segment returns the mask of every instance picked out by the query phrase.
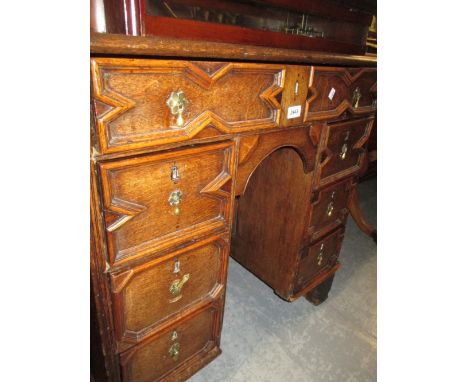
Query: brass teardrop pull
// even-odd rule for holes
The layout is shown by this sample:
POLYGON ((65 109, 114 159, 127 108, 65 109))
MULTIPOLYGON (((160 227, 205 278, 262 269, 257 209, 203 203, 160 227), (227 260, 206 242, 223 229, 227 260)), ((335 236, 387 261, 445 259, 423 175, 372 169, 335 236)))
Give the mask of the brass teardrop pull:
POLYGON ((184 121, 182 114, 186 109, 188 105, 188 102, 183 91, 180 90, 176 92, 172 92, 166 103, 170 110, 172 115, 177 115, 176 123, 177 127, 183 127, 184 121))
POLYGON ((176 342, 171 345, 168 352, 170 356, 173 360, 175 362, 177 362, 179 358, 180 354, 180 343, 176 342))
POLYGON ((347 143, 344 143, 342 146, 341 151, 339 155, 339 157, 342 159, 340 160, 344 160, 346 157, 348 149, 347 143))
POLYGON ((353 92, 352 100, 352 104, 353 108, 357 108, 359 106, 359 102, 362 96, 361 92, 359 87, 356 87, 353 92))
POLYGON ((169 289, 169 292, 174 296, 179 296, 185 283, 189 280, 190 276, 190 274, 185 274, 180 280, 178 279, 174 280, 169 289))
POLYGON ((327 208, 327 215, 329 218, 332 214, 334 209, 334 204, 332 200, 328 205, 327 208))
POLYGON ((174 213, 177 217, 180 213, 180 204, 182 200, 183 195, 182 191, 178 190, 172 191, 168 199, 169 205, 174 207, 174 213))
POLYGON ((321 266, 321 265, 323 261, 323 255, 324 243, 322 243, 320 249, 320 251, 317 257, 317 265, 320 266, 321 266))

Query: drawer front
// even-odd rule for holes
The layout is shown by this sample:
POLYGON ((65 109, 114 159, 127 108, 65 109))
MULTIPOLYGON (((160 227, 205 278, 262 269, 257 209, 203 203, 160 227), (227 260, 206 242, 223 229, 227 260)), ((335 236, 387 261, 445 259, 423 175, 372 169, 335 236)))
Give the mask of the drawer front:
POLYGON ((119 351, 124 349, 154 333, 158 324, 172 317, 181 311, 217 297, 225 284, 227 257, 229 252, 227 243, 221 239, 212 238, 188 247, 167 257, 155 260, 122 272, 111 273, 111 281, 113 296, 113 304, 115 325, 119 351))
POLYGON ((350 187, 351 187, 351 180, 346 180, 321 189, 315 192, 312 199, 311 212, 308 231, 309 240, 314 240, 329 232, 340 225, 345 223, 346 218, 348 214, 347 205, 350 187))
POLYGON ((110 153, 187 140, 197 137, 202 137, 278 126, 281 106, 276 97, 282 90, 284 81, 285 65, 175 61, 140 59, 95 58, 91 60, 93 87, 93 97, 96 121, 96 128, 101 153, 110 153))
POLYGON ((215 230, 228 228, 232 206, 231 179, 233 171, 233 144, 229 142, 166 153, 162 153, 104 163, 100 164, 104 214, 106 229, 108 253, 111 266, 142 256, 155 253, 182 243, 188 240, 215 230))
POLYGON ((144 343, 137 345, 120 356, 122 372, 122 378, 124 382, 148 382, 159 381, 179 367, 186 367, 192 358, 201 358, 217 345, 219 314, 215 308, 211 307, 202 311, 189 320, 171 327, 163 333, 153 337, 144 343))
POLYGON ((339 229, 321 240, 305 248, 302 252, 296 279, 295 293, 297 293, 305 287, 317 276, 323 271, 328 270, 336 264, 339 254, 344 234, 344 229, 339 229))
POLYGON ((307 103, 307 110, 306 121, 319 120, 337 117, 341 115, 345 110, 350 110, 353 114, 366 113, 370 112, 376 109, 376 90, 377 72, 375 68, 348 69, 344 68, 313 67, 311 72, 309 96, 307 103))
POLYGON ((334 181, 359 171, 366 154, 366 145, 373 123, 373 117, 364 119, 332 124, 328 124, 323 127, 320 142, 320 147, 318 151, 316 174, 318 180, 315 184, 321 187, 334 181))

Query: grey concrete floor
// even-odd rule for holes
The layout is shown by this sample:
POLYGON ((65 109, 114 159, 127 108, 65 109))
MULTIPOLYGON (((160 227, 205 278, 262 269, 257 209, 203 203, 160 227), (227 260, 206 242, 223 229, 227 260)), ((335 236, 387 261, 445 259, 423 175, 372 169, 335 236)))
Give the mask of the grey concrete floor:
MULTIPOLYGON (((314 306, 303 298, 291 303, 286 302, 275 295, 273 290, 230 258, 224 320, 221 344, 222 354, 190 379, 191 382, 213 381, 234 382, 307 382, 335 381, 340 382, 363 382, 376 380, 376 341, 377 301, 376 284, 377 262, 376 245, 371 238, 362 233, 350 217, 348 221, 340 258, 342 266, 336 275, 328 299, 319 306, 314 306)), ((376 178, 359 184, 360 205, 369 223, 376 226, 377 203, 377 185, 376 178)))

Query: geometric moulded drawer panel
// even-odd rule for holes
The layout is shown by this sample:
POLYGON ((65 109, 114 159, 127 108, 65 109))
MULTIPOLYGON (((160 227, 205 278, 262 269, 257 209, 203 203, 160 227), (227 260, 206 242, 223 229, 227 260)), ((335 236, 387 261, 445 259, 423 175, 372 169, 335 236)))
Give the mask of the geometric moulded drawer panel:
POLYGON ((311 73, 309 88, 309 92, 310 96, 307 101, 306 110, 306 121, 321 120, 339 117, 343 112, 348 111, 354 114, 359 114, 372 112, 376 110, 377 76, 376 69, 372 68, 350 69, 345 68, 313 67, 311 73))
POLYGON ((216 135, 277 127, 279 122, 281 106, 276 97, 282 90, 286 65, 205 62, 166 60, 95 58, 91 60, 93 87, 93 97, 97 136, 101 153, 110 153, 188 140, 202 134, 216 135))
POLYGON ((200 358, 207 356, 209 352, 216 350, 217 322, 220 317, 219 312, 213 308, 205 309, 189 320, 172 327, 168 330, 151 338, 143 343, 139 344, 120 355, 123 382, 148 382, 164 380, 168 372, 176 372, 172 380, 181 381, 187 379, 177 376, 177 368, 184 367, 200 358))
POLYGON ((330 124, 327 124, 323 127, 319 146, 315 176, 318 181, 316 184, 321 187, 337 180, 358 172, 362 165, 366 152, 365 147, 374 121, 373 117, 362 119, 330 124))
POLYGON ((193 148, 102 163, 99 166, 101 178, 108 253, 111 266, 168 249, 194 238, 212 232, 228 228, 232 209, 231 182, 233 170, 233 142, 229 142, 193 148))
POLYGON ((215 237, 194 244, 163 258, 151 261, 122 272, 117 272, 111 275, 112 284, 114 316, 117 340, 119 341, 119 352, 153 334, 161 322, 174 317, 174 315, 205 301, 216 299, 223 289, 228 252, 228 244, 223 240, 215 237))

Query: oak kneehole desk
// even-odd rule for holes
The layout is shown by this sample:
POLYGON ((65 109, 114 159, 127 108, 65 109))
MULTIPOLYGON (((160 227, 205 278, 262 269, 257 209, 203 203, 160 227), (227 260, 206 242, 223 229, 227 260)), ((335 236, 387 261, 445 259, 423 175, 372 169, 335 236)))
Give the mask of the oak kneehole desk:
POLYGON ((337 65, 313 64, 313 57, 302 64, 207 60, 164 58, 152 56, 133 58, 127 51, 125 56, 103 57, 95 47, 91 61, 92 99, 91 153, 91 267, 94 317, 108 379, 127 381, 184 380, 219 355, 228 259, 229 254, 271 287, 283 299, 292 301, 303 296, 315 305, 326 299, 339 264, 339 254, 349 210, 363 227, 357 204, 356 181, 366 163, 366 143, 372 128, 376 111, 376 74, 375 61, 349 58, 340 63, 339 54, 328 59, 337 65))

